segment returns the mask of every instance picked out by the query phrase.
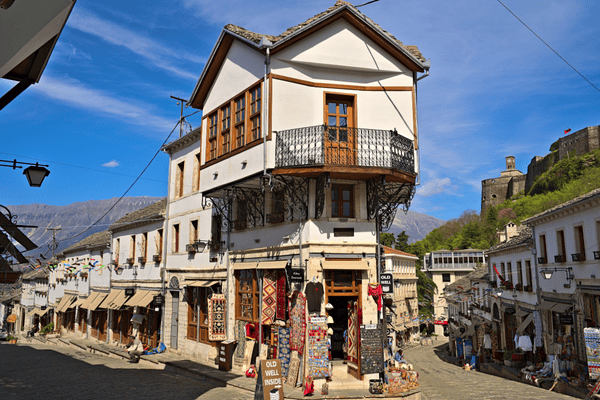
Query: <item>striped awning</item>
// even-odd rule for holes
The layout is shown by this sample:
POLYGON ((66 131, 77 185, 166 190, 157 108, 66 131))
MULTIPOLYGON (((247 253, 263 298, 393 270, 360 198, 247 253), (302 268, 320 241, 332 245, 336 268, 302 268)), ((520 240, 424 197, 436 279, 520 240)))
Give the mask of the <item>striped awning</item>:
POLYGON ((37 309, 38 311, 38 308, 34 308, 25 315, 29 316, 33 316, 36 312, 37 309))
POLYGON ((88 308, 88 310, 93 311, 95 311, 98 307, 108 295, 108 293, 105 293, 99 292, 97 296, 93 299, 88 308))
POLYGON ((75 302, 70 305, 70 308, 74 308, 78 306, 81 306, 86 300, 86 298, 78 298, 75 302))
POLYGON ((145 307, 149 305, 153 300, 155 296, 156 296, 161 293, 158 291, 148 291, 146 295, 139 301, 137 305, 140 307, 145 307))
POLYGON ((325 260, 321 261, 323 269, 338 270, 368 270, 368 263, 366 260, 351 259, 347 260, 325 260))
POLYGON ((197 281, 192 281, 188 283, 185 284, 186 286, 191 287, 209 287, 215 284, 220 283, 220 281, 216 280, 199 280, 197 281))
POLYGON ((282 260, 278 261, 260 261, 258 264, 257 269, 284 269, 288 263, 288 261, 286 260, 282 260))
POLYGON ((49 310, 49 308, 44 309, 46 310, 41 310, 40 308, 36 308, 35 310, 35 314, 39 315, 40 317, 46 314, 49 310))
POLYGON ((258 262, 254 261, 256 262, 237 262, 233 264, 233 269, 236 270, 241 270, 256 269, 258 262))
POLYGON ((152 302, 153 298, 161 292, 158 291, 138 290, 135 295, 128 300, 125 304, 127 306, 134 306, 145 307, 152 302))
POLYGON ((126 295, 124 290, 118 290, 118 293, 107 306, 108 309, 117 310, 121 308, 125 303, 129 297, 129 296, 126 295))
POLYGON ((119 290, 111 290, 104 300, 103 299, 102 303, 97 307, 102 309, 106 309, 108 308, 108 304, 114 300, 118 295, 119 294, 119 290))
POLYGON ((56 311, 57 312, 66 312, 69 307, 76 299, 76 296, 70 295, 64 295, 59 304, 59 306, 56 311))
POLYGON ((99 296, 101 294, 98 292, 92 292, 84 301, 82 305, 81 304, 81 308, 89 309, 89 308, 91 304, 95 299, 95 298, 99 296))

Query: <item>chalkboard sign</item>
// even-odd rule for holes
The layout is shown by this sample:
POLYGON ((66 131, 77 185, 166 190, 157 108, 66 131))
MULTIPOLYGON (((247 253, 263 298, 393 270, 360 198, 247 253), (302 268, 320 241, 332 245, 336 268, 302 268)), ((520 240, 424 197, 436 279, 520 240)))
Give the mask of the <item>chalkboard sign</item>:
POLYGON ((561 325, 573 325, 573 315, 571 314, 560 314, 559 318, 560 320, 561 325))
POLYGON ((304 283, 304 270, 300 268, 292 268, 291 271, 290 275, 290 279, 292 283, 304 283))
POLYGON ((386 273, 380 275, 380 283, 382 287, 382 292, 385 294, 393 294, 393 278, 392 274, 388 274, 386 273))
POLYGON ((360 342, 361 346, 360 350, 361 354, 361 374, 382 373, 384 368, 383 351, 383 334, 381 324, 376 325, 360 325, 360 342))

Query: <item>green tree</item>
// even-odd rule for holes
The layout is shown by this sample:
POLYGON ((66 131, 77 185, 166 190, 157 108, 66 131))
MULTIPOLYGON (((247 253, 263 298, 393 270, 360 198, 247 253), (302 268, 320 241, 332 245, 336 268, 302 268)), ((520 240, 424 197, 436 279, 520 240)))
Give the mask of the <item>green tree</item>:
POLYGON ((394 247, 395 238, 393 234, 394 233, 381 233, 380 236, 380 244, 389 247, 394 247))
POLYGON ((395 248, 402 251, 407 252, 409 251, 409 242, 408 244, 409 237, 404 230, 402 232, 397 235, 395 248))

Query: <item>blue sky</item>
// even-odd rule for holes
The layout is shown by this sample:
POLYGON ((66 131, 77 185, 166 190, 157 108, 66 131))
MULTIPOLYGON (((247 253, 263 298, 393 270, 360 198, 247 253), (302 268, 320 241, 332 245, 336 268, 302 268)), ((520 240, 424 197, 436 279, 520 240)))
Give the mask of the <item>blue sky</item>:
MULTIPOLYGON (((0 113, 0 158, 49 164, 51 173, 41 188, 29 188, 20 170, 0 169, 0 205, 39 203, 56 205, 121 196, 154 155, 177 122, 180 108, 169 96, 188 98, 224 24, 232 23, 257 32, 276 35, 333 5, 335 0, 294 2, 223 0, 175 0, 170 2, 78 0, 39 83, 29 88, 0 113)), ((565 129, 576 130, 599 124, 600 94, 523 26, 496 0, 426 0, 418 2, 382 0, 359 9, 407 45, 417 45, 427 59, 431 59, 431 75, 419 82, 418 105, 422 169, 421 184, 410 209, 444 219, 456 218, 466 209, 480 210, 480 180, 498 176, 504 168, 504 156, 515 155, 518 169, 525 172, 532 157, 547 154, 550 144, 560 137, 565 129)), ((597 26, 600 4, 593 1, 573 1, 503 0, 506 5, 590 81, 600 88, 600 36, 597 26)), ((166 196, 168 156, 161 153, 128 195, 166 196)), ((196 128, 200 123, 200 113, 187 119, 196 128)), ((5 94, 11 83, 1 80, 0 91, 5 94)))

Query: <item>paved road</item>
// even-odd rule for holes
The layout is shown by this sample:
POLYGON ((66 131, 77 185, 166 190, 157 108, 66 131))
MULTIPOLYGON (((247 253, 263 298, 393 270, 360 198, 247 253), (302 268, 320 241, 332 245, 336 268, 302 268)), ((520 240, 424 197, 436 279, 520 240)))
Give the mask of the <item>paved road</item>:
MULTIPOLYGON (((419 346, 409 349, 404 352, 406 360, 419 372, 419 379, 423 396, 427 400, 517 400, 521 399, 568 400, 573 400, 574 397, 560 394, 518 382, 474 371, 465 371, 461 367, 441 361, 434 353, 436 343, 434 340, 434 346, 419 346)), ((437 343, 442 344, 442 340, 437 343)))
POLYGON ((185 377, 175 373, 154 369, 138 364, 129 364, 126 360, 97 355, 69 348, 39 344, 13 345, 2 342, 0 346, 0 399, 38 400, 81 399, 150 399, 191 400, 195 399, 210 400, 246 400, 252 398, 252 393, 236 388, 219 387, 213 383, 185 377))

